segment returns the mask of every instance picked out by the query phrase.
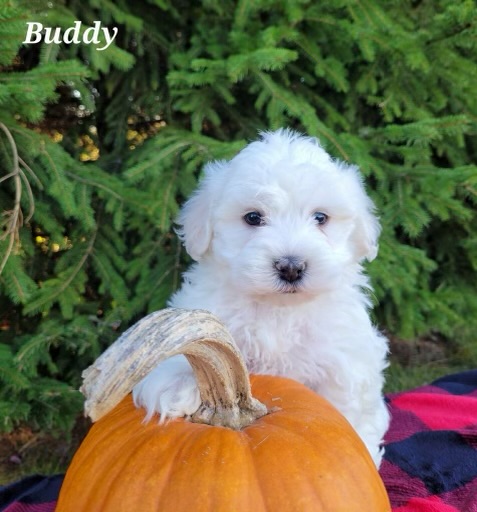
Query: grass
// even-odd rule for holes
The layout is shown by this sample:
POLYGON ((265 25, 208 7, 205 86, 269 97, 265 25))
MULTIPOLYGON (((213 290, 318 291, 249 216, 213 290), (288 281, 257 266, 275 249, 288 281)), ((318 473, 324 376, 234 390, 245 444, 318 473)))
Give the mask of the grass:
POLYGON ((390 393, 412 389, 430 383, 438 378, 475 367, 476 357, 469 352, 461 353, 454 346, 438 335, 434 334, 411 341, 405 341, 393 336, 389 336, 390 358, 390 365, 386 372, 386 379, 385 392, 390 393))
POLYGON ((443 362, 427 364, 413 367, 403 366, 397 361, 391 364, 386 373, 386 379, 385 392, 388 393, 398 392, 415 388, 425 384, 428 384, 437 379, 446 375, 470 369, 463 365, 443 362))

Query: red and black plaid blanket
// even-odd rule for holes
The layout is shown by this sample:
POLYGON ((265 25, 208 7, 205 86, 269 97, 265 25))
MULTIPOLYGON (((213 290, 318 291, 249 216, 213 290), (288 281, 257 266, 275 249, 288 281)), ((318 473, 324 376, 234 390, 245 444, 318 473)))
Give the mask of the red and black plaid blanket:
POLYGON ((380 471, 388 492, 394 512, 477 512, 477 369, 438 379, 431 384, 409 391, 388 395, 389 405, 392 416, 391 426, 386 437, 385 459, 380 471))
MULTIPOLYGON (((442 378, 428 385, 408 391, 387 395, 392 418, 391 425, 386 438, 386 453, 380 472, 388 491, 394 512, 477 512, 477 369, 442 378)), ((8 512, 53 512, 62 476, 52 477, 31 477, 5 487, 0 487, 0 510, 8 512)))

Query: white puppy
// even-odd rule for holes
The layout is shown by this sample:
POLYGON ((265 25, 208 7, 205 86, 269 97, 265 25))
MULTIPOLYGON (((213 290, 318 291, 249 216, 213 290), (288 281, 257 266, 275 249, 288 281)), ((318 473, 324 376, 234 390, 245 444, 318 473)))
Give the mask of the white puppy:
MULTIPOLYGON (((388 412, 382 397, 383 371, 386 366, 387 342, 374 328, 368 316, 369 300, 366 293, 370 287, 359 263, 365 258, 373 259, 377 252, 378 223, 373 213, 373 204, 366 194, 357 168, 332 159, 315 140, 287 130, 279 130, 272 133, 263 133, 260 140, 250 144, 229 162, 215 162, 206 166, 204 178, 195 194, 185 205, 179 219, 181 236, 188 252, 196 262, 185 274, 182 288, 171 298, 170 307, 206 309, 218 316, 227 326, 241 350, 250 372, 287 376, 303 383, 333 403, 353 425, 367 446, 376 464, 380 463, 382 452, 380 444, 389 422, 388 412)), ((184 356, 178 356, 161 364, 134 388, 135 405, 146 407, 149 419, 156 411, 164 418, 191 414, 199 407, 200 399, 192 371, 184 356)))

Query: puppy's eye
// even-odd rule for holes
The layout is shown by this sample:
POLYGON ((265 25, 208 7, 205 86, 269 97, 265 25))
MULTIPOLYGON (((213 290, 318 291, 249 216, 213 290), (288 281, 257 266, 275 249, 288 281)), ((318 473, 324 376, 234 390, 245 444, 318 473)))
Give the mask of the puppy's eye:
POLYGON ((244 215, 243 218, 246 223, 252 226, 259 226, 263 224, 263 219, 262 215, 258 212, 257 211, 253 211, 244 215))
POLYGON ((318 225, 324 225, 328 220, 328 215, 322 212, 315 212, 313 215, 314 218, 318 225))

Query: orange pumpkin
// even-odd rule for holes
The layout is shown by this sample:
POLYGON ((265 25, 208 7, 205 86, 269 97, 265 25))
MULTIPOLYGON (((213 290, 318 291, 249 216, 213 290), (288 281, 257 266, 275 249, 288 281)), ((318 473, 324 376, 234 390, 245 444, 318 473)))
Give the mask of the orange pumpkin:
POLYGON ((56 512, 132 512, 180 512, 184 511, 205 512, 387 512, 390 508, 385 488, 365 446, 345 418, 326 401, 304 386, 289 379, 269 376, 250 376, 252 395, 267 407, 268 413, 252 420, 250 424, 237 430, 179 419, 160 425, 157 421, 143 422, 145 412, 134 407, 130 394, 94 424, 75 456, 67 472, 60 494, 56 512))

